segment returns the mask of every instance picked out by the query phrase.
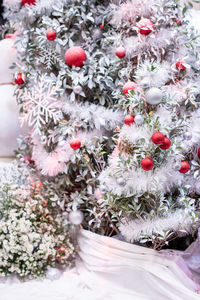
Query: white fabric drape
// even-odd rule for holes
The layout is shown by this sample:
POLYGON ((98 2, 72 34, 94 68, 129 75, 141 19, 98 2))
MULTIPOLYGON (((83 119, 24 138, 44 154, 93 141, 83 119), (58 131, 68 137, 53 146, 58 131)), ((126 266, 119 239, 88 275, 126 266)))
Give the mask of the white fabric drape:
POLYGON ((24 283, 19 283, 15 278, 14 283, 10 280, 5 283, 0 284, 0 300, 85 300, 183 300, 193 300, 200 299, 200 295, 196 293, 197 286, 182 270, 179 266, 181 262, 179 254, 171 254, 170 259, 164 251, 160 253, 153 250, 119 241, 113 238, 105 237, 83 230, 81 230, 78 240, 80 249, 76 269, 66 271, 59 279, 53 281, 46 279, 42 281, 35 280, 24 283))
POLYGON ((87 286, 91 288, 95 288, 97 292, 104 292, 109 299, 119 299, 123 294, 123 299, 130 299, 134 300, 143 299, 153 300, 157 299, 162 300, 185 300, 200 299, 200 295, 196 293, 197 286, 182 270, 178 265, 182 264, 181 257, 177 254, 170 254, 163 252, 159 252, 146 248, 119 241, 112 238, 100 236, 90 232, 82 230, 79 237, 80 255, 80 259, 77 264, 78 270, 87 286))

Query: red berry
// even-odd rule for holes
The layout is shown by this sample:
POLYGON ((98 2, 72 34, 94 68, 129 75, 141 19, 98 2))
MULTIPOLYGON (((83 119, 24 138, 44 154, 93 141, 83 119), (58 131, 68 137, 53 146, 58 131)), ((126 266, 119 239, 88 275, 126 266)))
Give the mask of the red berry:
POLYGON ((73 47, 72 47, 66 51, 65 56, 65 61, 70 67, 74 66, 78 67, 82 67, 83 66, 83 62, 86 61, 87 57, 85 51, 80 47, 75 47, 77 46, 73 47))
POLYGON ((126 49, 123 47, 118 47, 115 52, 116 56, 120 58, 121 58, 125 57, 126 53, 126 49))
POLYGON ((180 71, 182 71, 186 70, 186 68, 183 61, 178 61, 176 64, 176 68, 180 71))
POLYGON ((102 23, 100 26, 101 29, 104 29, 104 27, 102 23))
POLYGON ((161 149, 166 150, 170 148, 171 144, 171 142, 169 138, 165 137, 164 136, 164 140, 162 144, 162 145, 159 146, 161 149))
POLYGON ((154 166, 153 160, 149 158, 145 158, 141 161, 141 165, 142 169, 146 170, 147 171, 152 170, 154 166))
POLYGON ((71 141, 70 144, 71 148, 74 150, 76 150, 80 148, 81 146, 81 141, 77 139, 75 139, 71 141))
POLYGON ((182 19, 178 18, 174 20, 176 21, 174 22, 176 22, 178 26, 181 26, 182 24, 181 20, 182 19))
POLYGON ((18 73, 14 80, 16 84, 20 85, 24 84, 24 75, 22 73, 18 73))
POLYGON ((130 81, 126 83, 123 87, 123 92, 125 95, 128 94, 129 91, 131 90, 135 91, 137 87, 137 85, 133 82, 130 81))
POLYGON ((55 40, 57 36, 55 31, 53 30, 49 30, 46 34, 47 39, 51 41, 55 40))
POLYGON ((137 63, 138 57, 139 56, 134 56, 136 57, 133 57, 132 61, 135 63, 137 63))
POLYGON ((134 117, 130 114, 128 115, 124 118, 124 123, 129 126, 134 123, 134 117))
POLYGON ((37 0, 21 0, 21 5, 24 6, 26 4, 31 5, 35 5, 36 1, 37 0))
POLYGON ((29 154, 27 155, 25 155, 24 158, 24 163, 26 163, 33 164, 34 162, 32 159, 31 155, 29 154))
POLYGON ((153 25, 152 21, 146 18, 142 18, 137 24, 138 28, 139 28, 139 32, 144 35, 147 35, 151 33, 153 29, 153 25))
POLYGON ((181 173, 186 173, 190 170, 190 166, 188 162, 186 161, 182 161, 181 163, 181 167, 179 171, 181 173))
POLYGON ((155 144, 161 144, 161 146, 164 142, 164 140, 165 136, 160 132, 155 132, 152 136, 152 142, 155 144))
POLYGON ((198 149, 198 156, 200 160, 200 146, 198 149))

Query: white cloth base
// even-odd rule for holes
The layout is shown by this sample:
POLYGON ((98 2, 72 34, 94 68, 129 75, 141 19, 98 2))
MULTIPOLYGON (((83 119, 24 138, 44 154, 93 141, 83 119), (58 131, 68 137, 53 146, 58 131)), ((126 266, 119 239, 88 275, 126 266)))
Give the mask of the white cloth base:
POLYGON ((160 253, 153 250, 119 241, 112 238, 100 236, 90 232, 82 230, 79 237, 80 255, 76 269, 67 271, 62 275, 60 279, 52 281, 46 279, 42 281, 36 280, 24 283, 12 283, 8 281, 4 284, 0 284, 0 300, 99 300, 193 300, 200 299, 200 295, 195 292, 196 286, 194 282, 179 268, 176 262, 176 255, 168 259, 165 253, 160 253))
POLYGON ((120 297, 127 300, 131 299, 134 300, 142 299, 149 300, 191 300, 200 299, 200 295, 196 293, 198 287, 182 270, 178 265, 181 265, 181 259, 179 255, 174 253, 168 258, 168 254, 164 252, 159 252, 146 248, 126 243, 115 239, 97 235, 87 231, 82 230, 79 237, 80 255, 81 259, 77 264, 77 268, 87 286, 91 288, 95 287, 97 293, 104 290, 106 296, 109 295, 109 299, 120 299, 120 297))

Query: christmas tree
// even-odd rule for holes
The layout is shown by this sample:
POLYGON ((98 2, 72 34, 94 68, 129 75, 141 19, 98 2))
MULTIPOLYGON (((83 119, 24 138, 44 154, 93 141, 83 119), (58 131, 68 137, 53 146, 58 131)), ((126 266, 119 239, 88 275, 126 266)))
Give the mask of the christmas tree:
POLYGON ((195 237, 195 233, 198 227, 199 213, 199 153, 200 138, 199 121, 200 111, 199 107, 200 91, 198 82, 200 69, 199 60, 199 52, 200 42, 199 35, 189 23, 187 13, 191 5, 187 5, 180 1, 139 1, 124 1, 119 5, 111 5, 113 13, 111 22, 113 26, 112 37, 115 35, 113 47, 123 49, 125 65, 120 72, 123 74, 124 84, 122 88, 115 91, 117 106, 125 112, 124 125, 116 135, 116 147, 111 156, 109 166, 100 174, 100 196, 119 221, 119 229, 126 240, 157 249, 161 249, 172 241, 182 237, 191 236, 195 237))
MULTIPOLYGON (((116 96, 112 93, 120 80, 119 73, 124 62, 116 56, 112 44, 113 39, 110 35, 111 25, 109 21, 112 8, 107 1, 88 0, 84 1, 38 1, 19 1, 14 4, 7 1, 5 5, 5 16, 8 20, 7 28, 17 30, 15 45, 18 53, 17 65, 13 65, 15 73, 16 94, 21 114, 20 119, 22 124, 28 127, 29 133, 26 137, 20 140, 20 146, 17 152, 20 161, 27 164, 36 171, 43 183, 43 189, 54 191, 54 200, 59 206, 65 216, 69 218, 72 223, 79 224, 83 219, 82 213, 76 210, 78 206, 85 214, 85 226, 98 232, 100 222, 96 222, 98 213, 100 213, 99 204, 96 200, 94 193, 98 184, 98 175, 106 167, 108 154, 112 152, 114 145, 111 137, 115 128, 123 123, 123 114, 116 106, 116 96)), ((111 227, 101 225, 100 232, 107 234, 113 231, 111 227)), ((104 222, 109 225, 107 218, 103 218, 104 222)), ((103 209, 105 213, 107 208, 103 209)))
POLYGON ((198 85, 199 65, 199 37, 194 28, 189 25, 187 14, 189 6, 180 1, 125 1, 115 4, 108 1, 45 1, 20 1, 16 4, 6 6, 6 16, 9 20, 9 26, 22 32, 17 35, 15 45, 18 51, 18 62, 15 66, 15 82, 18 87, 16 93, 21 113, 21 122, 29 126, 30 135, 21 141, 18 157, 38 172, 45 190, 53 193, 51 198, 73 224, 82 224, 86 228, 109 236, 118 231, 118 226, 126 240, 159 249, 178 237, 195 235, 198 219, 198 190, 199 160, 198 156, 199 138, 198 120, 199 116, 199 89, 198 85))

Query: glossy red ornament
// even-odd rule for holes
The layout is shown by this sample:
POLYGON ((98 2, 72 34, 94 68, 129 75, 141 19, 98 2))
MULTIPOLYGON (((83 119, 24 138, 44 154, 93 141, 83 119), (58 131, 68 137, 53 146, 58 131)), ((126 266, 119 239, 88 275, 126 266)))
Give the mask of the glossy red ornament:
POLYGON ((26 4, 31 5, 35 5, 36 4, 36 0, 21 0, 21 5, 24 6, 26 4))
POLYGON ((152 136, 152 142, 155 144, 161 144, 161 146, 164 142, 164 140, 165 136, 160 132, 155 132, 152 136))
POLYGON ((53 30, 49 30, 46 34, 47 39, 51 41, 55 40, 57 36, 55 31, 53 30))
POLYGON ((144 169, 146 171, 152 170, 154 166, 153 160, 147 157, 145 158, 141 161, 141 165, 142 169, 144 169))
POLYGON ((86 61, 87 57, 85 51, 80 47, 78 47, 74 46, 67 50, 65 54, 65 61, 70 67, 74 66, 78 67, 82 67, 83 66, 83 62, 86 61))
POLYGON ((102 23, 99 27, 102 29, 104 29, 104 27, 102 23))
POLYGON ((70 143, 71 148, 74 150, 76 150, 80 148, 81 146, 81 141, 77 139, 73 139, 70 143))
POLYGON ((198 149, 198 156, 200 160, 200 146, 198 149))
POLYGON ((154 26, 151 20, 146 18, 142 18, 137 24, 138 28, 139 28, 139 32, 144 35, 146 35, 150 34, 153 30, 153 26, 154 26))
POLYGON ((131 90, 135 91, 137 87, 137 86, 134 82, 130 81, 126 83, 123 87, 123 92, 125 95, 128 94, 129 91, 131 90))
POLYGON ((122 58, 126 56, 126 49, 123 47, 118 47, 115 52, 116 56, 121 59, 122 58))
POLYGON ((130 114, 128 115, 124 118, 124 123, 129 126, 131 126, 132 123, 133 125, 134 121, 134 117, 130 114))
POLYGON ((190 166, 188 162, 186 161, 181 161, 181 167, 179 171, 181 173, 186 173, 190 170, 190 166))
POLYGON ((170 148, 171 144, 171 143, 170 139, 165 136, 164 139, 164 140, 162 144, 162 145, 159 146, 161 149, 166 150, 170 148))
POLYGON ((176 67, 179 71, 183 71, 186 70, 186 66, 185 66, 183 61, 179 61, 176 63, 176 67))
POLYGON ((14 80, 16 84, 20 85, 24 84, 25 80, 24 82, 24 75, 22 73, 18 73, 15 78, 14 80))

